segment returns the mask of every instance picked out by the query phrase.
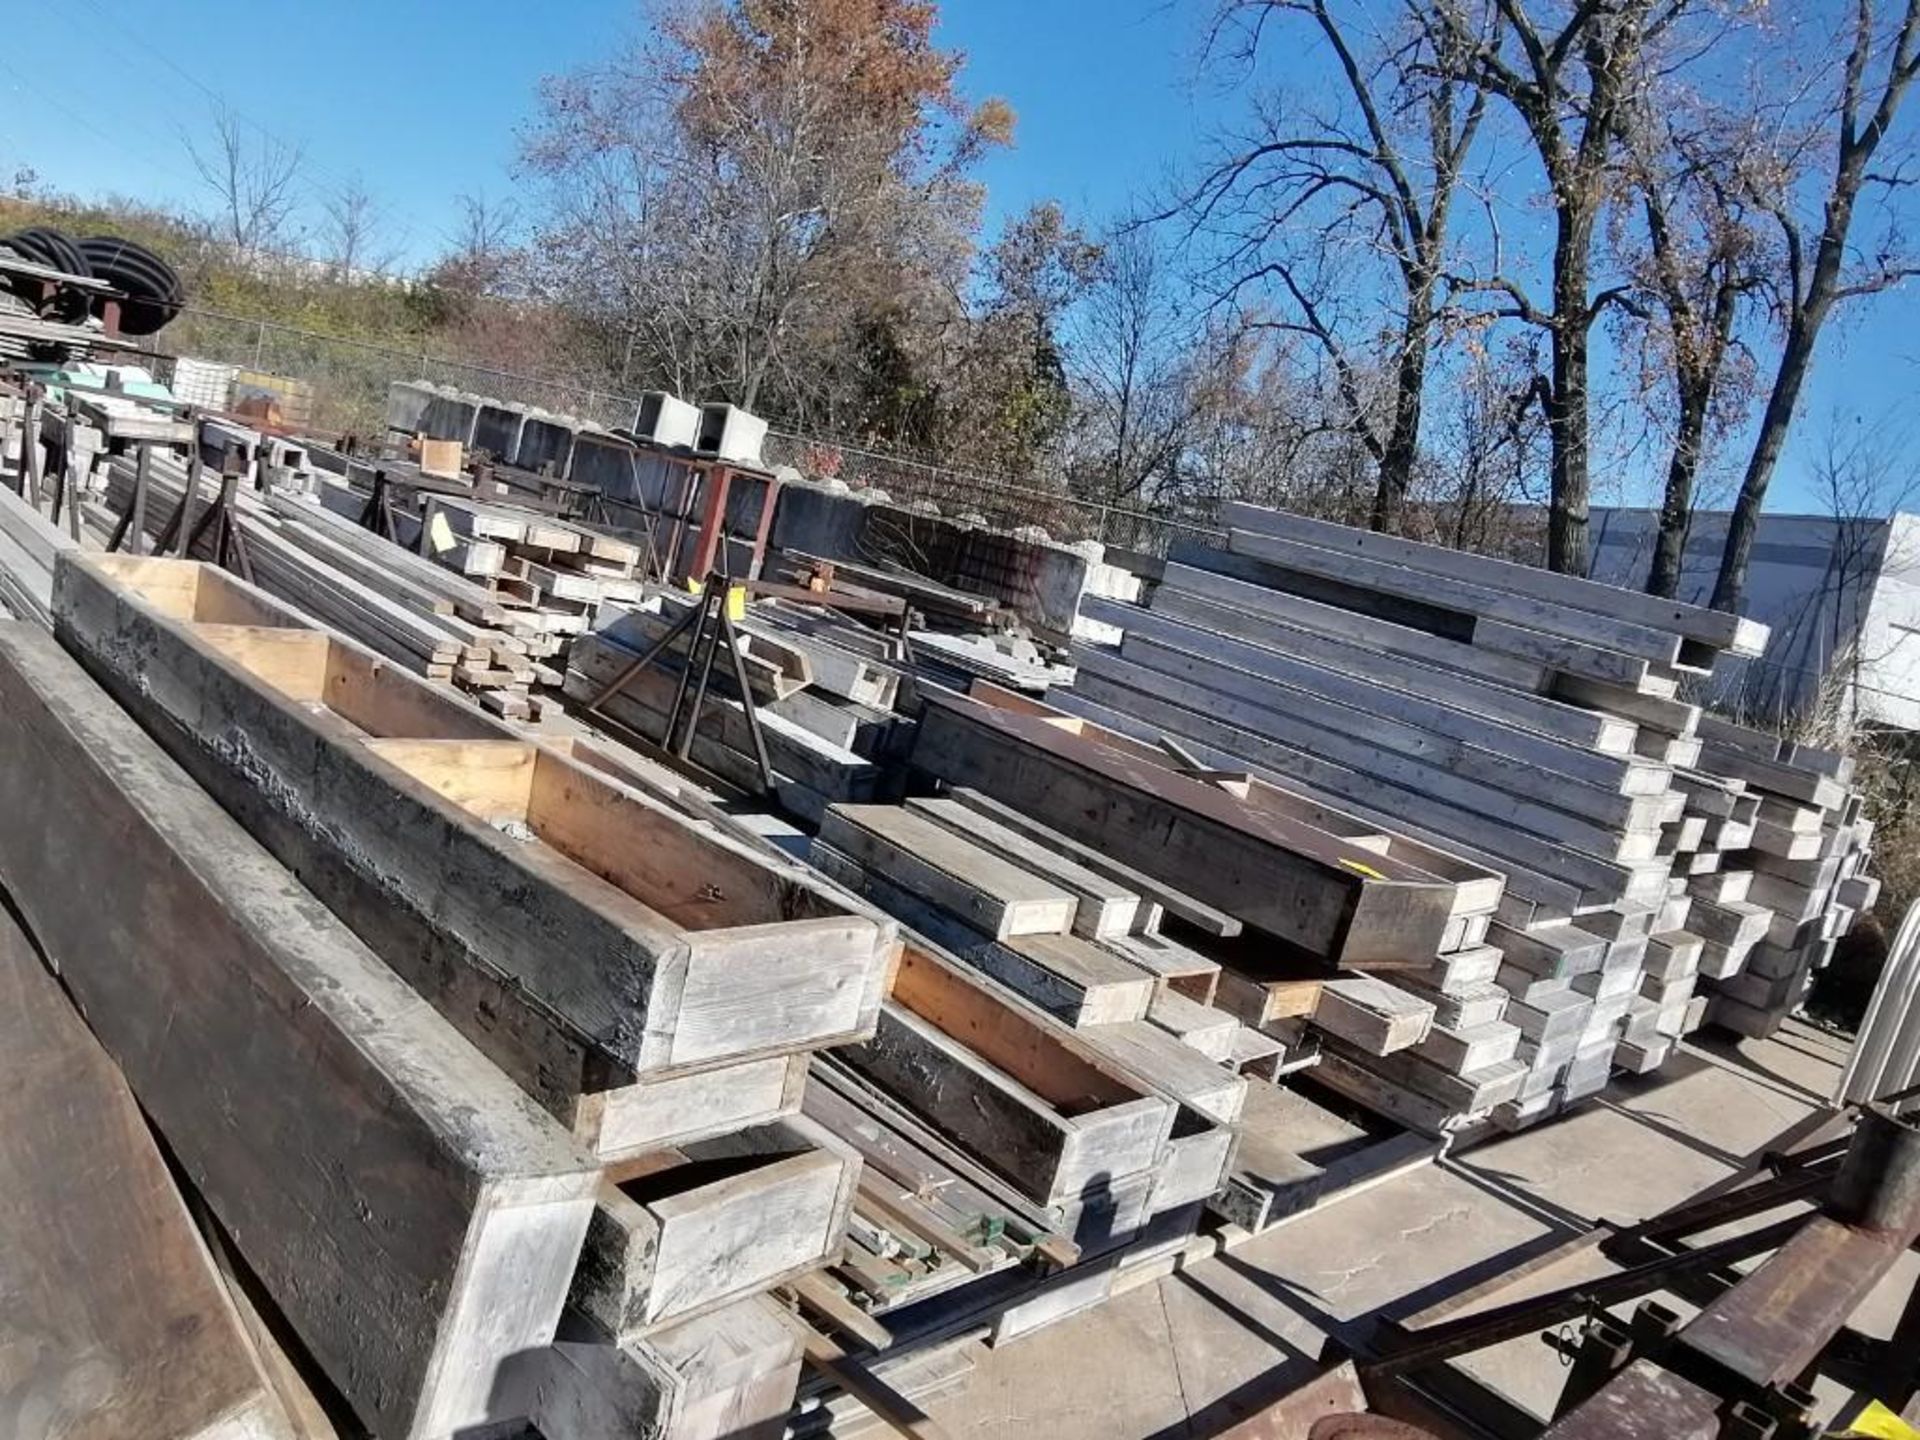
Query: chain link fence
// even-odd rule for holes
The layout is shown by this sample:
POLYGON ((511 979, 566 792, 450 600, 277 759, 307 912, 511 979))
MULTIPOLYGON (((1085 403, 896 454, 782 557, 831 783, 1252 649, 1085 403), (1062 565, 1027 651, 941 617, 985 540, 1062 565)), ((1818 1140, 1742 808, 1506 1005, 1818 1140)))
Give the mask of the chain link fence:
MULTIPOLYGON (((533 376, 388 345, 190 307, 158 337, 149 354, 163 372, 174 356, 189 356, 298 382, 311 401, 296 421, 322 436, 351 433, 367 438, 383 433, 387 388, 394 381, 421 379, 504 401, 582 417, 612 430, 632 425, 638 398, 550 377, 533 376)), ((1147 508, 1105 504, 1049 489, 846 442, 775 429, 769 432, 764 456, 769 466, 790 466, 804 475, 882 491, 895 503, 937 511, 941 516, 1009 531, 1034 529, 1063 544, 1086 540, 1150 554, 1163 554, 1179 535, 1217 536, 1218 532, 1199 522, 1147 508)))

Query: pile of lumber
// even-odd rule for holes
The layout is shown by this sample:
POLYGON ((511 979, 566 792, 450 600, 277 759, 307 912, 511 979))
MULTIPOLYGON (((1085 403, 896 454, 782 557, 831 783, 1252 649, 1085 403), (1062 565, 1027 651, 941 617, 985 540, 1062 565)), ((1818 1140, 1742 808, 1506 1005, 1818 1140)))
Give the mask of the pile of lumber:
MULTIPOLYGON (((236 499, 247 557, 256 581, 272 594, 416 673, 468 691, 493 713, 518 719, 531 715, 530 691, 541 678, 559 679, 545 661, 557 655, 565 638, 476 585, 310 500, 242 489, 236 499)), ((160 537, 187 492, 188 470, 183 464, 156 452, 149 459, 149 487, 143 527, 150 540, 160 537)), ((109 463, 104 507, 92 507, 90 522, 98 539, 110 535, 133 501, 137 461, 118 456, 109 463)), ((195 514, 218 498, 217 482, 201 475, 195 514)), ((207 529, 194 554, 211 556, 214 531, 207 529)))
MULTIPOLYGON (((1731 978, 1773 917, 1739 893, 1757 843, 1809 850, 1856 832, 1832 781, 1834 807, 1786 816, 1788 826, 1831 824, 1828 840, 1790 842, 1747 828, 1758 805, 1715 741, 1703 736, 1701 709, 1679 698, 1683 682, 1708 672, 1717 654, 1758 655, 1767 631, 1740 618, 1515 564, 1237 504, 1227 507, 1228 547, 1177 544, 1146 605, 1087 600, 1086 615, 1124 632, 1118 646, 1078 646, 1075 686, 1050 696, 1062 709, 1147 743, 1170 737, 1202 764, 1254 774, 1499 874, 1506 887, 1484 950, 1393 979, 1439 1005, 1443 1031, 1416 1058, 1484 1061, 1506 1052, 1520 1087, 1492 1111, 1502 1125, 1525 1124, 1604 1087, 1616 1066, 1650 1070, 1706 1008, 1694 995, 1697 977, 1731 978)), ((1411 1089, 1410 1061, 1362 1062, 1387 1093, 1411 1089)))
MULTIPOLYGON (((830 1087, 841 1114, 871 1113, 966 1171, 976 1190, 1013 1193, 1010 1207, 1029 1227, 1059 1237, 1090 1258, 1135 1241, 1156 1218, 1188 1235, 1225 1177, 1248 1080, 1236 1071, 1240 1021, 1212 1004, 1220 968, 1158 939, 1159 903, 1018 827, 1033 824, 974 791, 892 805, 838 805, 828 808, 809 855, 816 868, 905 921, 910 939, 873 1039, 834 1052, 830 1087), (1167 956, 1159 971, 1137 956, 1167 956)), ((910 1305, 970 1277, 995 1272, 990 1247, 926 1274, 907 1256, 856 1247, 836 1275, 872 1313, 910 1305)), ((963 1216, 948 1216, 954 1234, 979 1233, 963 1216)))
POLYGON ((799 866, 688 818, 607 752, 531 742, 475 707, 223 572, 198 562, 126 556, 61 557, 54 584, 55 633, 0 629, 0 800, 47 823, 0 841, 0 881, 244 1265, 361 1424, 380 1437, 478 1434, 530 1415, 547 1440, 778 1432, 811 1340, 773 1295, 841 1257, 859 1184, 860 1156, 801 1110, 812 1055, 872 1038, 900 946, 894 923, 799 866), (110 886, 72 868, 75 855, 114 855, 110 886))
POLYGON ((1481 1120, 1512 1099, 1526 1068, 1515 1060, 1519 1037, 1484 999, 1501 958, 1488 939, 1502 901, 1502 879, 1481 866, 1248 772, 1207 769, 1177 746, 1148 745, 1121 732, 986 685, 970 700, 929 700, 914 758, 921 772, 957 786, 975 786, 1047 827, 1048 844, 1069 843, 1092 866, 1121 865, 1156 888, 1184 938, 1158 938, 1156 958, 1202 951, 1214 974, 1212 1000, 1243 1024, 1231 1052, 1269 1077, 1296 1061, 1311 1061, 1326 1084, 1421 1131, 1436 1132, 1463 1120, 1481 1120))
POLYGON ((485 586, 503 600, 526 609, 575 618, 580 629, 596 606, 607 600, 636 600, 644 595, 646 545, 520 506, 423 491, 418 496, 421 531, 417 544, 421 553, 485 586))
POLYGON ((1691 929, 1728 928, 1727 914, 1733 916, 1739 945, 1720 951, 1721 964, 1703 972, 1706 1021, 1746 1036, 1770 1036, 1801 1003, 1840 940, 1879 897, 1880 881, 1864 873, 1871 856, 1873 823, 1863 812, 1862 796, 1849 788, 1854 760, 1844 754, 1787 740, 1713 716, 1701 718, 1702 769, 1720 780, 1723 792, 1753 803, 1745 848, 1726 848, 1715 857, 1719 863, 1689 877, 1689 895, 1702 916, 1688 920, 1691 929))

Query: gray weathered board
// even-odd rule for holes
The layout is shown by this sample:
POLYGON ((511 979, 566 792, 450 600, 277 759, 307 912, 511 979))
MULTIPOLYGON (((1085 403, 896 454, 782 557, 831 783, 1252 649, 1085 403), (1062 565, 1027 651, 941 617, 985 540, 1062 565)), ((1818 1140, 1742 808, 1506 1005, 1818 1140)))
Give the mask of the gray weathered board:
POLYGON ((289 1427, 254 1360, 248 1339, 126 1083, 12 920, 0 914, 0 1177, 0 1353, 0 1434, 18 1437, 82 1437, 86 1440, 287 1440, 289 1427))
POLYGON ((929 696, 913 755, 923 771, 1032 810, 1038 819, 1086 843, 1109 847, 1122 862, 1162 875, 1178 889, 1310 952, 1350 966, 1430 962, 1454 907, 1454 886, 1384 857, 1334 840, 1308 827, 1256 812, 1214 787, 1064 734, 1045 720, 999 712, 957 697, 929 696))

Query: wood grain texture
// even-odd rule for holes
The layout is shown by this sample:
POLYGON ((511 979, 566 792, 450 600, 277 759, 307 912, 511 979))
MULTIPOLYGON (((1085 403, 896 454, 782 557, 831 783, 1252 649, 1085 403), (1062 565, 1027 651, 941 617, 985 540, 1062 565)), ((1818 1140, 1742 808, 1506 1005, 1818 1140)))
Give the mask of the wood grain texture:
POLYGON ((591 1208, 593 1166, 554 1123, 363 945, 208 797, 43 632, 0 627, 0 810, 44 817, 38 827, 0 826, 0 878, 193 1183, 325 1372, 379 1437, 430 1436, 489 1419, 498 1362, 551 1336, 591 1208), (113 884, 92 880, 104 855, 112 855, 113 884))
POLYGON ((0 1244, 0 1434, 70 1440, 282 1440, 291 1430, 259 1371, 233 1308, 125 1082, 10 918, 0 916, 0 1244))
MULTIPOLYGON (((581 1094, 652 1074, 798 1050, 864 1033, 894 944, 888 925, 847 913, 797 866, 781 866, 552 751, 533 748, 478 710, 334 637, 323 707, 296 702, 147 603, 112 556, 66 566, 56 581, 62 639, 145 721, 176 759, 365 940, 543 1103, 570 1121, 581 1094), (474 765, 479 754, 510 762, 495 775, 474 765), (523 779, 526 804, 513 813, 523 779)), ((201 588, 197 607, 223 595, 271 606, 232 578, 185 562, 145 562, 185 565, 201 588)))
POLYGON ((925 771, 1035 811, 1038 819, 1088 844, 1106 845, 1124 862, 1157 873, 1186 893, 1313 953, 1351 964, 1430 961, 1453 906, 1453 888, 1387 858, 1346 845, 1299 823, 1259 812, 1212 787, 1060 734, 1044 721, 987 709, 956 697, 930 697, 915 746, 914 763, 925 771))

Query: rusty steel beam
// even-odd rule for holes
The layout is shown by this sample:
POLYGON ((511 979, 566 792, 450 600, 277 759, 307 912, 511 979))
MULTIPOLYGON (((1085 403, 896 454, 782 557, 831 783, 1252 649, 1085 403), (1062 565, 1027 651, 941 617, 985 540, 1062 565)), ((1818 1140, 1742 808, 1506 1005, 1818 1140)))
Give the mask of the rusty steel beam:
POLYGON ((1826 1207, 1751 1276, 1712 1302, 1678 1337, 1681 1347, 1757 1390, 1769 1390, 1794 1381, 1814 1363, 1896 1261, 1920 1236, 1920 1126, 1879 1109, 1864 1110, 1854 1139, 1828 1197, 1826 1207))
POLYGON ((1540 1440, 1715 1440, 1720 1434, 1719 1401, 1712 1393, 1645 1361, 1635 1361, 1600 1391, 1545 1431, 1540 1440))
POLYGON ((1804 1216, 1790 1216, 1754 1231, 1631 1266, 1612 1274, 1588 1279, 1562 1289, 1409 1332, 1381 1331, 1376 1341, 1386 1353, 1363 1364, 1363 1379, 1404 1373, 1429 1366, 1586 1315, 1598 1309, 1663 1288, 1676 1278, 1707 1272, 1770 1251, 1784 1244, 1805 1222, 1804 1216))

